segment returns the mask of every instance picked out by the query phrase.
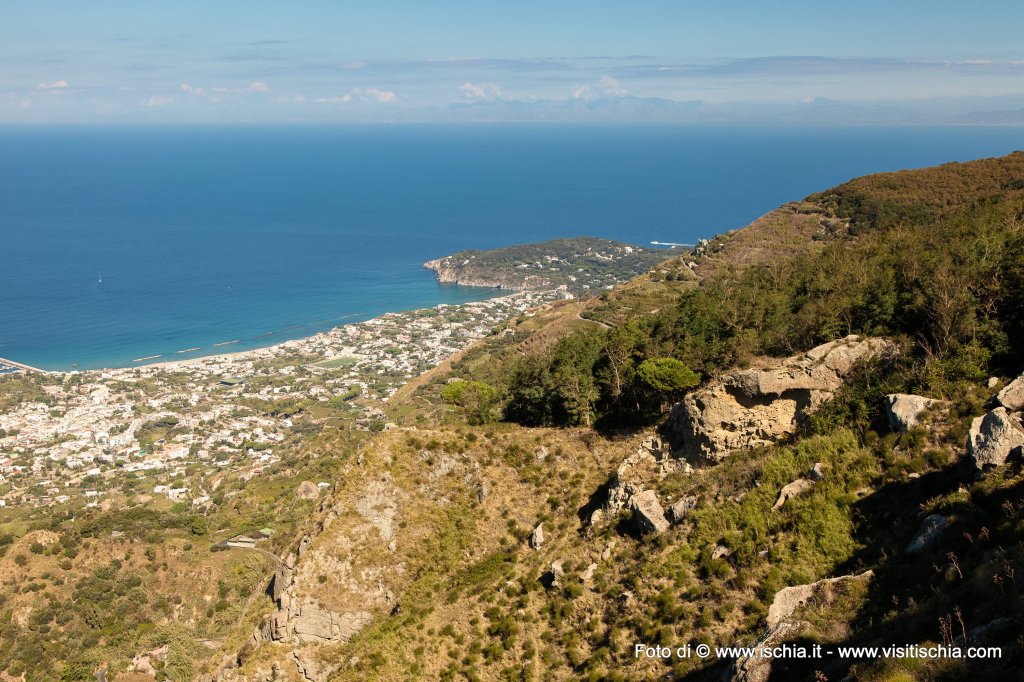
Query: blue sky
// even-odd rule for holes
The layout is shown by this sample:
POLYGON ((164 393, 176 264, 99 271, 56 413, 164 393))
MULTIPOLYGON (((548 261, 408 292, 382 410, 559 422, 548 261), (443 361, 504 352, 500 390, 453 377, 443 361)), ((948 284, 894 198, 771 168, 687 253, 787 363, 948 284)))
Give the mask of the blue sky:
POLYGON ((169 122, 479 120, 741 120, 747 118, 800 122, 810 119, 834 120, 956 122, 983 112, 996 112, 1006 122, 1024 105, 1024 3, 994 0, 969 3, 940 0, 895 2, 735 2, 636 0, 631 2, 442 0, 360 2, 227 0, 161 2, 98 0, 0 0, 0 122, 169 122))

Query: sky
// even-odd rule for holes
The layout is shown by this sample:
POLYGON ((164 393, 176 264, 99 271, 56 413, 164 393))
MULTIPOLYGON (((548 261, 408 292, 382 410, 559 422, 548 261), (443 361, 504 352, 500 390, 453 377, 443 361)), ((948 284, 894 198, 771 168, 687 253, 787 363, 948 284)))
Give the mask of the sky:
POLYGON ((183 0, 156 2, 148 0, 0 0, 0 123, 296 122, 367 121, 756 121, 788 123, 835 122, 1024 123, 1024 4, 1017 0, 859 2, 660 0, 603 1, 335 0, 183 0))

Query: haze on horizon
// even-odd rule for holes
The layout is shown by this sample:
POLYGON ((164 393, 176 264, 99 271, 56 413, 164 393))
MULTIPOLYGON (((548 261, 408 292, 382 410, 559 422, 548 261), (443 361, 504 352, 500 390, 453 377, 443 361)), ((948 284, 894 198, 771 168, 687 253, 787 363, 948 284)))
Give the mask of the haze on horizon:
POLYGON ((719 122, 801 124, 1024 123, 1024 4, 1003 0, 976 3, 912 0, 895 5, 877 0, 856 4, 811 1, 707 3, 649 0, 626 3, 442 1, 423 3, 389 0, 373 3, 314 0, 296 5, 263 0, 165 3, 100 0, 83 3, 20 0, 0 5, 0 123, 153 123, 477 121, 719 122))

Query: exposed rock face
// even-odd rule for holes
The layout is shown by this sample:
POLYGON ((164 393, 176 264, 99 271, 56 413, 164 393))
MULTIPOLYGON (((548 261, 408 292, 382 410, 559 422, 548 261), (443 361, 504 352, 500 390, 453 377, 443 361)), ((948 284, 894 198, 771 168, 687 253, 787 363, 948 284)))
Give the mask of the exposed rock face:
MULTIPOLYGON (((721 679, 725 682, 767 682, 772 675, 773 659, 756 656, 739 658, 735 661, 724 671, 721 679)), ((800 622, 794 623, 780 622, 766 631, 762 636, 755 641, 752 647, 758 649, 765 647, 775 647, 785 641, 799 636, 806 628, 808 624, 800 622)))
POLYGON ((887 416, 890 426, 894 431, 902 432, 908 431, 920 423, 920 415, 926 410, 940 401, 912 394, 890 394, 885 396, 885 403, 887 416))
POLYGON ((766 621, 769 627, 773 627, 788 619, 795 613, 796 609, 812 601, 816 603, 827 605, 833 601, 835 588, 843 583, 850 582, 869 582, 873 577, 874 573, 870 570, 858 575, 851 575, 825 579, 810 584, 787 587, 777 592, 769 609, 766 621))
POLYGON ((668 519, 674 524, 680 523, 688 512, 696 508, 698 500, 696 496, 690 495, 682 497, 670 506, 667 515, 668 519))
POLYGON ((299 499, 308 500, 313 500, 318 498, 319 494, 319 490, 315 484, 310 481, 302 481, 297 488, 296 495, 299 499))
POLYGON ((660 503, 654 490, 646 490, 633 496, 631 500, 631 506, 634 517, 641 532, 645 534, 663 532, 670 527, 660 503))
POLYGON ((1024 376, 1023 374, 1001 390, 996 397, 1000 405, 1010 411, 1019 411, 1024 410, 1024 376))
POLYGON ((819 462, 814 464, 808 472, 807 477, 814 482, 822 481, 825 477, 825 466, 819 462))
POLYGON ((978 469, 985 470, 1002 465, 1013 452, 1024 447, 1024 430, 1019 415, 1008 413, 1005 407, 997 407, 986 414, 973 420, 968 438, 968 451, 978 469))
POLYGON ((813 482, 807 479, 799 478, 783 487, 777 500, 771 509, 776 510, 782 507, 785 502, 813 487, 813 482))
POLYGON ((931 545, 938 539, 942 532, 949 524, 949 518, 936 514, 932 514, 924 519, 918 531, 904 550, 909 553, 916 553, 922 551, 931 545))
POLYGON ((769 362, 765 368, 733 370, 704 388, 687 395, 684 401, 673 406, 669 422, 674 433, 682 443, 681 455, 715 463, 734 450, 770 444, 795 430, 799 422, 831 397, 858 363, 874 359, 890 359, 897 354, 896 345, 885 339, 850 337, 813 348, 805 354, 769 362))
POLYGON ((271 621, 271 639, 284 642, 346 642, 360 630, 372 617, 370 613, 363 611, 356 612, 336 613, 326 609, 310 599, 293 599, 285 595, 280 608, 274 615, 271 621))

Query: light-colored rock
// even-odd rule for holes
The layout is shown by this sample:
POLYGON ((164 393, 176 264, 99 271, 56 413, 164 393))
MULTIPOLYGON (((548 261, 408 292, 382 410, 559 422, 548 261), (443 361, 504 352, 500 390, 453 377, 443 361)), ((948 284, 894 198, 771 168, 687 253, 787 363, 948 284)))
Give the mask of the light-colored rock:
POLYGON ((824 579, 810 584, 787 587, 777 592, 769 608, 766 621, 769 627, 775 626, 781 622, 790 618, 798 608, 812 601, 818 604, 826 605, 831 603, 834 597, 834 589, 842 583, 855 582, 869 582, 873 577, 874 573, 870 570, 858 575, 850 575, 824 579))
POLYGON ((991 389, 996 387, 1000 381, 998 377, 990 377, 987 381, 987 388, 991 389))
POLYGON ((548 450, 545 446, 541 445, 535 448, 534 453, 534 458, 537 463, 542 463, 548 458, 549 454, 548 450))
POLYGON ((543 523, 539 523, 533 530, 529 539, 529 546, 535 550, 539 550, 544 542, 543 523))
POLYGON ((1000 405, 1010 411, 1019 411, 1024 410, 1024 375, 1021 375, 1005 387, 997 394, 996 398, 1000 405))
MULTIPOLYGON (((725 682, 768 682, 771 676, 773 659, 755 656, 737 658, 724 672, 721 679, 725 682)), ((756 650, 766 647, 776 647, 786 641, 799 637, 807 628, 807 624, 802 622, 793 623, 787 622, 780 622, 769 629, 753 643, 752 648, 756 650)))
POLYGON ((646 490, 633 496, 631 502, 631 507, 634 518, 643 534, 664 532, 670 527, 660 503, 654 490, 646 490))
POLYGON ((595 572, 597 568, 597 563, 590 563, 581 575, 580 577, 581 581, 585 583, 591 581, 595 572))
POLYGON ((731 554, 731 550, 723 544, 718 544, 712 552, 711 558, 715 560, 727 557, 731 554))
POLYGON ((319 489, 313 482, 306 480, 308 481, 302 481, 297 488, 296 495, 299 499, 306 500, 316 500, 319 496, 319 489))
POLYGON ((323 661, 310 652, 293 651, 293 658, 299 673, 309 682, 324 682, 329 679, 334 670, 334 668, 323 663, 323 661))
POLYGON ((691 495, 687 495, 682 497, 670 506, 667 513, 668 520, 673 524, 677 524, 681 522, 688 512, 696 508, 698 500, 696 496, 691 495))
POLYGON ((1003 407, 997 407, 986 414, 973 420, 968 437, 968 452, 979 470, 985 470, 1002 465, 1014 451, 1024 447, 1024 429, 1018 416, 1010 413, 1003 407))
POLYGON ((938 539, 942 532, 949 524, 949 518, 936 514, 932 514, 925 518, 914 537, 904 550, 908 553, 916 553, 922 551, 931 545, 938 539))
POLYGON ((785 502, 794 497, 810 489, 813 485, 812 481, 803 478, 799 478, 783 487, 776 502, 771 509, 776 510, 782 507, 785 502))
POLYGON ((272 638, 279 641, 318 642, 346 642, 360 630, 371 618, 371 614, 365 611, 342 613, 337 613, 324 608, 311 599, 292 600, 286 613, 277 612, 274 616, 274 629, 278 636, 272 638))
POLYGON ((816 482, 823 480, 825 476, 825 466, 819 462, 814 464, 808 472, 807 476, 811 481, 816 482))
POLYGON ((733 370, 704 388, 689 394, 672 408, 668 424, 683 445, 679 454, 715 463, 734 450, 770 444, 794 431, 800 421, 830 399, 856 365, 873 359, 886 360, 896 356, 898 348, 886 339, 850 336, 815 348, 804 354, 780 360, 766 360, 761 368, 733 370))
POLYGON ((899 433, 908 431, 920 423, 920 415, 928 409, 942 401, 911 394, 889 394, 884 397, 887 417, 891 428, 899 433))

